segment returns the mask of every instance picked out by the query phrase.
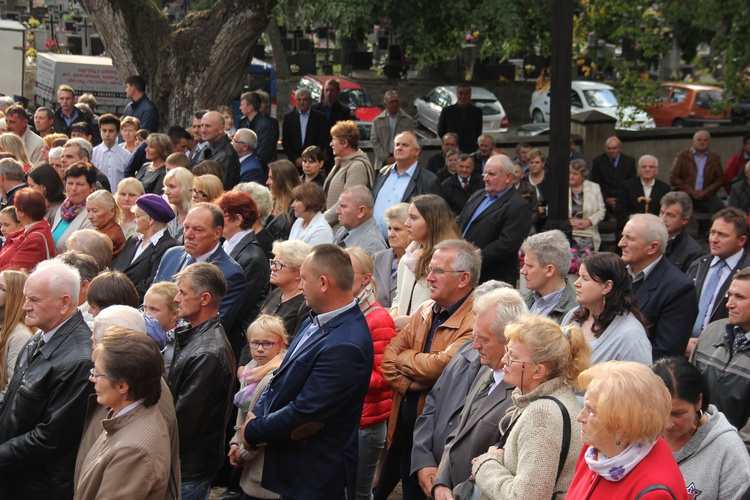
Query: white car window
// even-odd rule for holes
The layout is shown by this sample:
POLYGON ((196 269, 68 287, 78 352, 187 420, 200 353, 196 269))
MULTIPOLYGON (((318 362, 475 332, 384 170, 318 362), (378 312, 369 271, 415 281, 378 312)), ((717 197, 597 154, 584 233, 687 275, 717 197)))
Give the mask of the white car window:
POLYGON ((583 93, 587 103, 590 107, 607 108, 612 108, 617 107, 618 103, 616 98, 610 89, 592 89, 590 90, 584 90, 583 93))

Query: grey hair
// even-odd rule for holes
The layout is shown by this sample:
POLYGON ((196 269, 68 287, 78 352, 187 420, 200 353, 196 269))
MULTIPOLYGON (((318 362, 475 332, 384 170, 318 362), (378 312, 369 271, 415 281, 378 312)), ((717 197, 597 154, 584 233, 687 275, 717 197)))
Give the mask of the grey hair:
POLYGON ((233 189, 249 193, 258 207, 260 217, 258 218, 263 224, 272 210, 272 199, 270 191, 267 187, 255 182, 244 182, 236 185, 233 189))
POLYGON ((313 247, 309 244, 300 240, 287 240, 283 241, 277 241, 273 244, 272 253, 277 257, 281 257, 288 262, 285 264, 292 266, 298 270, 301 266, 303 261, 309 254, 313 247))
POLYGON ((513 161, 506 155, 502 154, 497 154, 492 156, 491 156, 488 162, 491 161, 499 163, 500 171, 500 175, 514 174, 514 170, 515 170, 513 161))
POLYGON ((201 295, 206 292, 211 296, 210 305, 217 308, 227 292, 227 285, 222 271, 216 265, 205 262, 198 262, 188 266, 174 276, 174 281, 178 286, 183 280, 188 279, 196 297, 201 295))
POLYGON ((661 207, 668 207, 676 204, 680 205, 683 217, 691 217, 693 207, 691 198, 685 192, 679 191, 673 191, 664 195, 661 200, 661 207))
POLYGON ((456 257, 453 265, 453 269, 469 272, 471 277, 470 286, 475 289, 479 283, 481 268, 481 252, 476 246, 464 240, 456 239, 449 239, 442 241, 435 246, 435 251, 440 250, 452 250, 456 251, 456 257))
POLYGON ((477 139, 477 145, 479 145, 484 138, 489 138, 492 142, 494 147, 495 145, 495 141, 493 137, 491 135, 487 134, 481 134, 477 139))
POLYGON ((552 230, 536 234, 526 239, 522 245, 521 249, 526 254, 533 252, 542 266, 553 265, 559 277, 565 279, 571 263, 571 254, 569 241, 565 234, 559 230, 552 230))
POLYGON ((0 96, 0 110, 5 107, 9 107, 15 105, 15 103, 14 99, 10 96, 0 96))
POLYGON ((419 139, 416 134, 410 131, 405 131, 396 135, 394 139, 394 141, 401 137, 408 135, 412 136, 412 143, 415 148, 420 150, 422 149, 422 145, 420 140, 419 139))
POLYGON ((7 158, 0 160, 0 175, 5 176, 8 180, 20 182, 24 182, 24 171, 22 163, 12 158, 7 158))
POLYGON ((666 226, 660 218, 652 214, 634 214, 630 216, 629 221, 642 222, 643 229, 637 236, 648 245, 652 242, 657 242, 659 246, 659 254, 663 253, 666 249, 667 242, 669 237, 666 226))
POLYGON ((50 150, 48 154, 48 157, 57 159, 58 158, 62 158, 64 148, 59 146, 51 149, 50 150))
POLYGON ((694 139, 699 135, 697 134, 705 133, 708 137, 708 139, 711 139, 711 133, 704 129, 700 130, 699 130, 694 133, 693 138, 694 139))
POLYGON ((67 147, 73 145, 79 146, 79 150, 78 155, 81 160, 84 156, 90 159, 92 152, 93 148, 91 143, 85 139, 78 137, 76 138, 72 138, 67 141, 63 147, 67 147), (81 154, 85 152, 85 155, 81 154))
POLYGON ((452 132, 448 132, 441 137, 441 142, 444 142, 446 137, 453 137, 458 143, 458 134, 452 132))
POLYGON ((494 311, 494 317, 489 330, 497 337, 500 342, 505 342, 504 331, 505 326, 514 321, 519 317, 529 312, 528 308, 521 294, 516 289, 500 288, 479 296, 474 296, 474 311, 477 315, 482 314, 487 311, 494 311))
POLYGON ((258 141, 256 133, 250 129, 245 128, 241 128, 236 131, 234 136, 234 140, 240 142, 245 143, 251 151, 255 152, 257 148, 258 141))
POLYGON ((310 90, 306 88, 300 88, 295 91, 295 97, 297 98, 301 96, 305 96, 309 98, 313 98, 312 97, 310 90))
POLYGON ((133 307, 122 305, 113 305, 101 310, 101 311, 94 320, 92 331, 95 340, 99 341, 104 333, 109 327, 118 326, 146 334, 146 325, 144 317, 142 313, 133 307))
POLYGON ((512 290, 514 287, 507 283, 502 281, 496 280, 490 280, 483 283, 476 287, 474 291, 474 300, 476 301, 478 298, 488 294, 494 291, 507 288, 512 290))
POLYGON ((394 95, 398 96, 398 92, 395 90, 389 90, 385 92, 384 97, 384 101, 387 101, 389 97, 390 96, 394 95))
POLYGON ((395 219, 401 221, 402 223, 406 221, 408 217, 408 210, 409 204, 403 202, 392 206, 388 208, 384 211, 383 217, 386 221, 391 219, 395 219))
POLYGON ((654 156, 649 154, 645 154, 640 157, 638 161, 638 166, 640 166, 643 161, 643 160, 650 159, 654 161, 657 168, 658 168, 659 164, 658 159, 654 156))
POLYGON ((351 186, 343 190, 341 194, 347 194, 351 195, 353 201, 357 206, 364 205, 368 210, 372 210, 374 207, 374 199, 370 190, 366 187, 362 185, 354 185, 356 186, 351 186))
POLYGON ((48 285, 48 291, 51 293, 59 293, 58 297, 67 294, 70 298, 74 307, 78 304, 81 282, 80 274, 76 268, 66 264, 58 259, 49 259, 39 263, 29 277, 30 278, 39 275, 46 278, 48 285))

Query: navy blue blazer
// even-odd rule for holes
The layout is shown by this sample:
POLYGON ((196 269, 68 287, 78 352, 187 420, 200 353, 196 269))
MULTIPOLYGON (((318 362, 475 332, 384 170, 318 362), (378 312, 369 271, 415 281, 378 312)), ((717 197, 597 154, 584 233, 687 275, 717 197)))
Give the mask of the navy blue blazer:
POLYGON ((261 163, 256 154, 253 153, 240 159, 240 182, 255 182, 264 185, 267 179, 267 176, 261 163))
MULTIPOLYGON (((364 316, 356 304, 321 327, 298 352, 293 352, 303 335, 299 333, 292 343, 285 358, 254 409, 257 418, 249 422, 245 428, 244 438, 251 446, 266 445, 262 486, 281 495, 285 499, 323 500, 343 499, 345 487, 350 500, 354 498, 358 455, 358 430, 364 399, 367 392, 374 359, 372 339, 364 316)), ((306 319, 298 332, 305 332, 312 320, 306 319)))
POLYGON ((668 356, 684 356, 685 351, 698 313, 698 303, 697 296, 692 280, 676 267, 664 256, 655 267, 635 294, 636 300, 639 308, 647 320, 649 337, 652 344, 653 361, 668 356))
MULTIPOLYGON (((221 302, 219 308, 221 323, 224 328, 225 332, 230 332, 235 323, 244 303, 246 291, 246 279, 242 268, 232 258, 227 255, 220 245, 217 250, 207 260, 221 269, 227 284, 227 293, 221 302)), ((181 270, 188 256, 183 246, 172 247, 164 253, 153 282, 172 281, 174 276, 181 270)))

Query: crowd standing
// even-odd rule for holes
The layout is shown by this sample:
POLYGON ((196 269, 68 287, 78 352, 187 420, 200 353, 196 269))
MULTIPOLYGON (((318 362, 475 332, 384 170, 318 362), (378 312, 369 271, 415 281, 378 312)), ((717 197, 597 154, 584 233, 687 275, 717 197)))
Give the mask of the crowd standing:
POLYGON ((330 79, 318 104, 304 88, 296 92, 297 108, 284 116, 282 136, 262 90, 242 94, 238 125, 230 107, 196 111, 192 124, 165 126, 139 75, 124 84, 131 103, 122 116, 95 113, 96 100, 64 84, 57 89, 58 107, 34 110, 0 99, 6 130, 0 141, 0 498, 93 498, 208 499, 212 484, 228 485, 220 499, 388 499, 399 482, 404 500, 549 498, 742 499, 750 495, 750 262, 745 248, 750 234, 750 133, 724 168, 707 131, 696 131, 690 147, 677 153, 667 184, 657 179, 658 161, 654 156, 629 157, 615 136, 591 163, 571 146, 568 194, 569 234, 545 228, 551 185, 544 153, 521 142, 512 159, 481 131, 481 111, 471 103, 471 88, 463 84, 440 118, 441 150, 420 164, 421 143, 394 90, 384 94, 384 111, 373 121, 374 164, 359 146, 359 129, 340 99, 340 82, 330 79), (708 254, 686 229, 694 209, 704 214, 698 234, 707 234, 708 254), (602 221, 615 226, 617 252, 600 252, 602 221), (718 195, 722 187, 729 196, 726 207, 718 195), (277 158, 279 141, 286 158, 277 158))

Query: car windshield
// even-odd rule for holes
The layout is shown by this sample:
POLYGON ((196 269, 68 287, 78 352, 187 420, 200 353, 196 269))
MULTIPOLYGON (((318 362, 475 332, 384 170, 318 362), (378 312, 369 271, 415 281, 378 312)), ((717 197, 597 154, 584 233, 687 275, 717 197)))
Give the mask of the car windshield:
POLYGON ((481 109, 484 116, 491 115, 497 115, 502 113, 501 107, 498 101, 494 100, 472 100, 473 104, 481 109))
POLYGON ((373 107, 375 106, 369 95, 362 89, 342 89, 339 99, 345 106, 353 105, 357 107, 373 107))
POLYGON ((608 89, 593 89, 582 91, 587 102, 590 107, 609 108, 617 107, 618 103, 616 98, 612 91, 608 89))

